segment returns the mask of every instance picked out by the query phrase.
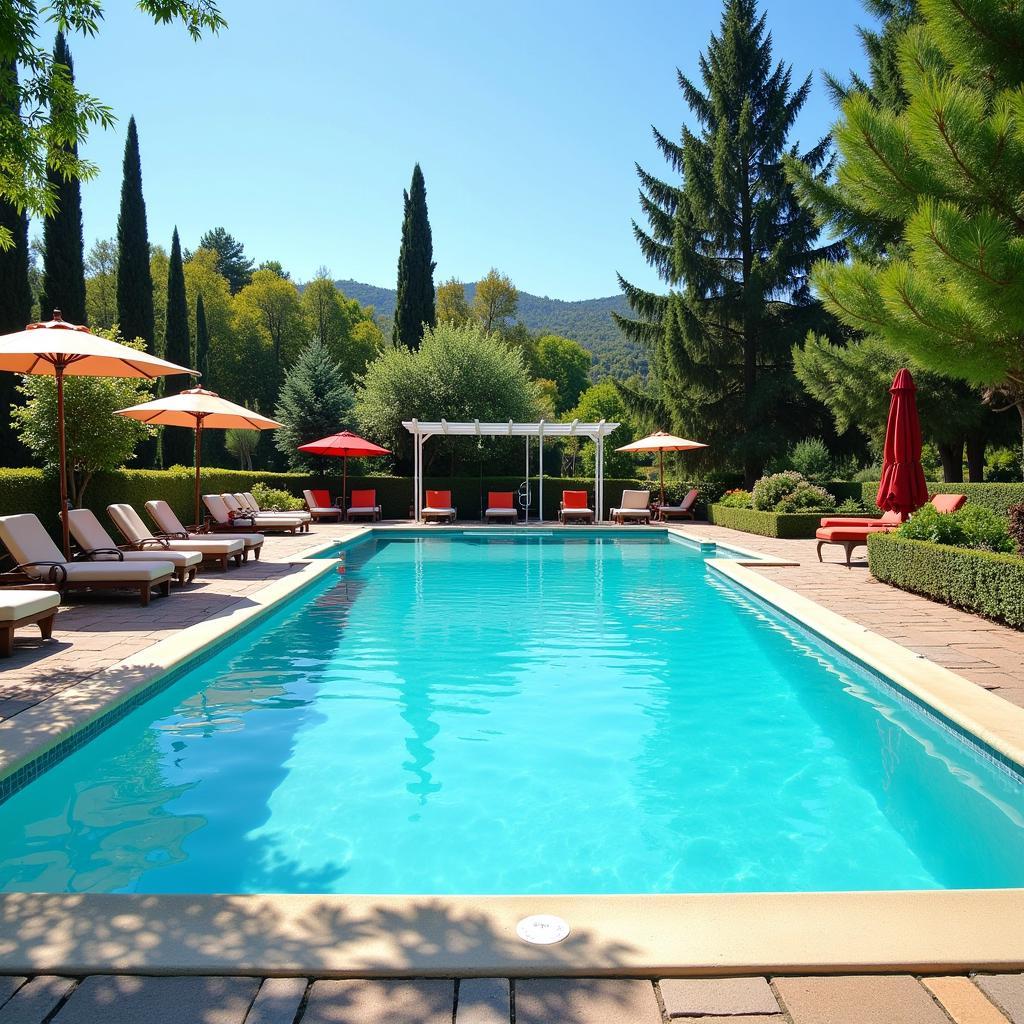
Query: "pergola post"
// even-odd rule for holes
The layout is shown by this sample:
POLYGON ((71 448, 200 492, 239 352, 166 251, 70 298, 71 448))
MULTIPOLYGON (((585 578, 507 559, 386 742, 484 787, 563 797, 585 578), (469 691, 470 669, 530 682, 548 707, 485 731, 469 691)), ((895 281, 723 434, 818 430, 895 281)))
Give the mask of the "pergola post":
POLYGON ((538 476, 539 488, 538 511, 538 522, 543 524, 544 518, 543 491, 543 476, 544 472, 543 465, 544 439, 544 421, 540 420, 538 426, 539 448, 539 467, 538 476))

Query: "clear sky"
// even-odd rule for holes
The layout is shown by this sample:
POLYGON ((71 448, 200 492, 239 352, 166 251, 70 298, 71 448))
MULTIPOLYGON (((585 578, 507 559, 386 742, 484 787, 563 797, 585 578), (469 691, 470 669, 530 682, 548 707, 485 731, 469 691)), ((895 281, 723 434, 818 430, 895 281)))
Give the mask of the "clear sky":
MULTIPOLYGON (((79 86, 110 104, 119 120, 114 131, 94 131, 83 152, 102 169, 83 189, 86 244, 115 233, 125 126, 132 113, 138 121, 150 239, 168 246, 176 224, 185 246, 194 246, 203 230, 223 224, 257 261, 276 258, 300 281, 325 264, 334 275, 394 288, 403 194, 417 160, 425 173, 438 279, 475 280, 495 265, 525 291, 570 300, 617 292, 616 269, 641 284, 654 281, 631 236, 630 219, 638 213, 634 161, 658 173, 667 171, 650 137, 651 123, 674 138, 688 113, 675 82, 675 67, 695 76, 697 60, 720 16, 719 0, 524 0, 502 5, 463 1, 221 0, 230 27, 193 45, 182 26, 155 26, 127 0, 109 0, 99 37, 70 39, 79 86)), ((813 73, 813 92, 799 123, 797 137, 807 145, 826 132, 835 118, 820 73, 864 66, 855 26, 867 20, 857 0, 764 0, 777 57, 793 64, 795 81, 813 73)))

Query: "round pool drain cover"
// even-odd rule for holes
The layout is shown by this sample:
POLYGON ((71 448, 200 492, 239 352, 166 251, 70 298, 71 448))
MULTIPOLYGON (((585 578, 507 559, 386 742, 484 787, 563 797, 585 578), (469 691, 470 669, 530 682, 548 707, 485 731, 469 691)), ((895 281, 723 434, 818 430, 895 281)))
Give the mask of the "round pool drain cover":
POLYGON ((528 916, 517 923, 516 930, 518 937, 524 941, 535 944, 553 944, 563 940, 570 934, 570 927, 564 919, 553 915, 541 914, 528 916))

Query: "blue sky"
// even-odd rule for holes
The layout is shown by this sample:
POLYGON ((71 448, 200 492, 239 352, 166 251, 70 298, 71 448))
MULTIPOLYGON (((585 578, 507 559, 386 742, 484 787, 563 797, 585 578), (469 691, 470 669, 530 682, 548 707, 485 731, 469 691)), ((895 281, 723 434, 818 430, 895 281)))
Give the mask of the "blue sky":
MULTIPOLYGON (((394 287, 402 198, 416 160, 424 167, 439 281, 452 276, 473 281, 495 265, 526 291, 568 300, 615 293, 615 270, 642 284, 654 281, 631 236, 630 219, 638 212, 634 161, 659 172, 666 170, 651 140, 650 124, 675 137, 687 112, 675 83, 676 65, 690 75, 720 16, 719 0, 521 0, 504 6, 448 0, 438 2, 323 0, 221 0, 230 28, 194 45, 180 26, 155 26, 125 0, 109 0, 100 36, 70 39, 79 85, 111 105, 120 122, 113 131, 94 131, 84 150, 102 172, 83 189, 86 244, 115 233, 124 132, 130 114, 138 120, 151 240, 167 245, 176 224, 187 247, 207 228, 223 224, 257 261, 275 257, 300 281, 325 264, 335 276, 394 287)), ((827 131, 835 117, 819 73, 863 66, 855 28, 866 19, 857 0, 766 0, 776 56, 793 64, 795 80, 813 72, 814 89, 797 128, 800 140, 808 144, 827 131)))

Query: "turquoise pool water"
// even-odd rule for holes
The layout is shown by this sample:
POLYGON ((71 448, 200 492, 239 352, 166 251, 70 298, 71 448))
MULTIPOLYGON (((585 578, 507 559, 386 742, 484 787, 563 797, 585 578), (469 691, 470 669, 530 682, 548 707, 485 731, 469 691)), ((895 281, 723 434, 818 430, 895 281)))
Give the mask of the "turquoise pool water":
POLYGON ((130 892, 590 893, 994 887, 1024 884, 1024 797, 1021 782, 876 681, 870 674, 751 602, 704 565, 705 552, 643 534, 622 539, 373 539, 347 551, 345 575, 334 573, 132 712, 0 805, 0 888, 8 890, 130 892))

